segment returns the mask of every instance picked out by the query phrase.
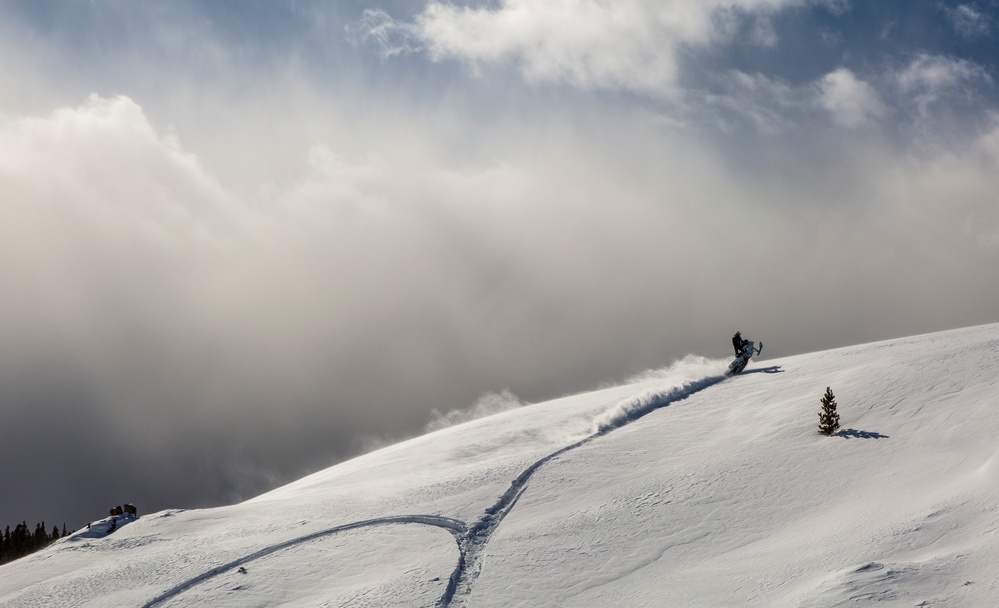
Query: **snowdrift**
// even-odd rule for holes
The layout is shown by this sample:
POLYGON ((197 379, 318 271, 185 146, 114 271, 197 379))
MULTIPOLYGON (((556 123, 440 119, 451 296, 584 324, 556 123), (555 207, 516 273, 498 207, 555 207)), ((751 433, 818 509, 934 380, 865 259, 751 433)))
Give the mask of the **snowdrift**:
POLYGON ((623 385, 519 408, 442 430, 340 464, 241 504, 209 510, 169 511, 144 516, 106 536, 77 533, 34 555, 0 568, 0 606, 233 606, 689 606, 999 606, 999 418, 995 413, 999 363, 999 324, 753 363, 742 376, 724 377, 726 362, 692 357, 623 385), (835 393, 844 430, 832 438, 817 434, 819 399, 828 385, 835 393))

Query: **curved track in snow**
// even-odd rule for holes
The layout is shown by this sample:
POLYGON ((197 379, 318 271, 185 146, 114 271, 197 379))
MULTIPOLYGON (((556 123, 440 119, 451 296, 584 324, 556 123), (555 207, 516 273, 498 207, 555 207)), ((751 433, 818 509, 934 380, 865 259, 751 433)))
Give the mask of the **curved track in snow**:
POLYGON ((398 524, 414 524, 434 526, 446 529, 454 536, 459 550, 458 562, 449 579, 445 592, 436 604, 437 608, 463 608, 475 580, 481 571, 485 547, 493 534, 526 490, 532 476, 542 467, 554 459, 641 418, 654 411, 686 398, 726 379, 726 376, 711 376, 663 391, 644 393, 620 402, 596 421, 596 429, 591 435, 540 458, 525 469, 497 501, 471 526, 457 519, 434 515, 404 515, 370 519, 343 525, 312 533, 264 548, 254 553, 231 561, 176 585, 145 604, 141 608, 152 608, 185 592, 214 577, 274 553, 297 545, 341 532, 365 527, 398 524))
POLYGON ((522 472, 495 504, 486 509, 484 515, 467 530, 458 542, 460 550, 459 564, 452 575, 445 594, 438 603, 438 608, 459 608, 466 605, 466 598, 481 570, 485 547, 492 535, 526 490, 531 477, 543 466, 554 459, 632 422, 654 411, 686 398, 726 379, 724 376, 712 376, 661 392, 644 393, 620 403, 604 417, 599 420, 597 430, 589 436, 539 459, 522 472))
POLYGON ((436 515, 403 515, 378 518, 351 523, 308 534, 274 545, 262 549, 249 555, 234 560, 185 581, 166 591, 142 606, 142 608, 151 608, 173 598, 214 577, 274 553, 297 545, 342 532, 366 527, 397 524, 412 524, 427 525, 446 529, 454 536, 460 547, 460 541, 467 532, 467 525, 460 520, 436 515))

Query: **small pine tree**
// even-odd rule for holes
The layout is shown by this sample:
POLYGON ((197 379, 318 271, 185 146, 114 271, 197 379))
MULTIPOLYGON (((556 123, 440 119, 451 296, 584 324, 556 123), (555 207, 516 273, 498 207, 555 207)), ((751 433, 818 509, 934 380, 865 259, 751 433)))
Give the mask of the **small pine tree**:
POLYGON ((819 432, 824 435, 829 436, 835 433, 840 428, 839 419, 839 415, 837 412, 837 405, 833 393, 828 386, 825 393, 820 401, 822 405, 822 411, 818 414, 819 418, 819 432))

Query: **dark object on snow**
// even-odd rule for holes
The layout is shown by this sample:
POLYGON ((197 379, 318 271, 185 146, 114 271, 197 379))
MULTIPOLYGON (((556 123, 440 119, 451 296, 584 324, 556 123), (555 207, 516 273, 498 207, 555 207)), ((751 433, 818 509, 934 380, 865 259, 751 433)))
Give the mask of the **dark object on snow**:
POLYGON ((137 510, 134 505, 130 503, 126 503, 123 508, 125 513, 137 518, 137 510))
POLYGON ((734 360, 729 366, 725 374, 729 376, 741 373, 744 369, 753 355, 758 354, 762 351, 763 343, 759 342, 759 349, 756 348, 754 342, 750 340, 742 340, 740 337, 741 343, 741 349, 734 360))
POLYGON ((836 410, 837 406, 834 395, 828 386, 825 393, 820 401, 822 405, 822 411, 818 414, 819 418, 819 432, 824 435, 829 436, 835 433, 840 428, 839 415, 836 410))
POLYGON ((121 506, 117 506, 112 508, 111 507, 109 514, 112 516, 117 516, 125 514, 121 506))
POLYGON ((114 532, 117 528, 117 518, 112 518, 111 526, 108 531, 108 535, 114 532))
POLYGON ((241 566, 240 566, 238 570, 239 573, 242 574, 247 574, 248 572, 248 571, 245 567, 241 566))
POLYGON ((732 341, 735 352, 734 356, 738 357, 742 352, 747 341, 741 337, 741 331, 736 331, 733 337, 732 341))

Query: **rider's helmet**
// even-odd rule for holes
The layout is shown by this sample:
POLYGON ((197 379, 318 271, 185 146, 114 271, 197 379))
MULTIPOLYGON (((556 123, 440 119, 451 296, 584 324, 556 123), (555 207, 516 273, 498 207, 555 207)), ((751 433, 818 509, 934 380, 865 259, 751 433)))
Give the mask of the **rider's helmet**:
POLYGON ((741 333, 740 331, 736 331, 735 334, 735 336, 737 336, 741 337, 741 333))

